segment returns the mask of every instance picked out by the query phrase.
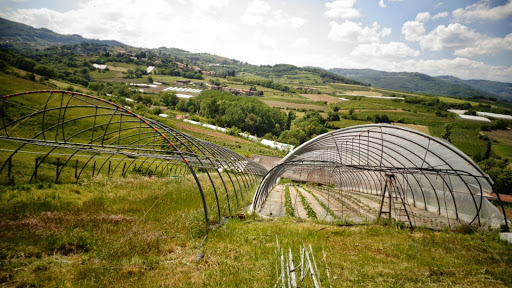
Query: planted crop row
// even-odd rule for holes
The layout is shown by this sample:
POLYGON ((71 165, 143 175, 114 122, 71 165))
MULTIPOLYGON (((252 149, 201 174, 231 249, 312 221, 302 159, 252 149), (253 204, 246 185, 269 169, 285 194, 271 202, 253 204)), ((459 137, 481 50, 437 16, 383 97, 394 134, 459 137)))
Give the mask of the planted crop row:
POLYGON ((285 201, 286 215, 290 217, 294 217, 294 211, 293 206, 290 195, 289 186, 285 186, 285 201))
POLYGON ((311 207, 309 204, 309 203, 298 189, 297 188, 297 192, 301 199, 302 203, 304 207, 307 212, 308 219, 309 218, 314 219, 317 219, 317 216, 315 212, 311 207))

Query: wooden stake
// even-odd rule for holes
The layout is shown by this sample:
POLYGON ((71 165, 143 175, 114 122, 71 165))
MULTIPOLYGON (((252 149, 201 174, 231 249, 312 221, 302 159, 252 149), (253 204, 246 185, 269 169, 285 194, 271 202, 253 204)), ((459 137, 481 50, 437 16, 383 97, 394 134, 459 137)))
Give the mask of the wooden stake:
POLYGON ((8 179, 12 178, 11 177, 12 160, 12 159, 10 156, 8 163, 8 179))
POLYGON ((35 158, 35 164, 34 177, 35 181, 37 178, 37 174, 38 164, 38 160, 39 159, 35 158))
POLYGON ((291 248, 289 248, 289 269, 290 273, 291 285, 293 287, 297 287, 297 285, 295 273, 295 268, 293 262, 293 258, 291 248))
POLYGON ((328 282, 329 280, 329 286, 330 284, 330 275, 328 265, 326 259, 326 252, 325 254, 324 250, 322 250, 323 258, 322 260, 324 261, 326 267, 326 271, 328 282))
POLYGON ((78 177, 78 159, 76 159, 75 170, 75 179, 79 178, 78 177))
POLYGON ((60 158, 57 158, 56 169, 56 175, 55 184, 57 184, 59 175, 59 174, 60 158))
POLYGON ((313 265, 312 266, 311 261, 309 255, 309 254, 306 248, 304 248, 305 252, 306 259, 308 263, 309 269, 312 276, 315 287, 315 288, 319 288, 321 287, 318 282, 317 277, 316 277, 313 265))
POLYGON ((282 282, 282 288, 286 288, 285 285, 285 281, 286 275, 285 277, 284 261, 283 251, 282 248, 280 252, 281 254, 281 266, 282 282))
POLYGON ((313 252, 311 244, 309 244, 309 249, 310 247, 311 254, 313 261, 313 265, 316 272, 317 277, 320 284, 320 277, 317 267, 315 258, 313 252))

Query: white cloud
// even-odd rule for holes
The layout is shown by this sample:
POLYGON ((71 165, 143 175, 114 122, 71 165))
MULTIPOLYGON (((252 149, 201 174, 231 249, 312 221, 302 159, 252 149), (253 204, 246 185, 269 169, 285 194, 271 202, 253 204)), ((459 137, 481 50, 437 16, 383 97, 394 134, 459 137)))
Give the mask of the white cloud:
POLYGON ((512 50, 512 34, 508 34, 505 38, 494 37, 490 37, 484 34, 481 34, 465 26, 458 23, 454 23, 447 26, 441 25, 420 39, 415 41, 419 41, 422 49, 429 49, 434 51, 449 50, 454 50, 454 55, 460 56, 471 57, 481 55, 488 55, 505 50, 512 50))
POLYGON ((445 18, 449 16, 449 12, 445 11, 441 12, 440 12, 433 16, 432 18, 433 20, 437 20, 443 18, 445 18))
POLYGON ((298 37, 290 46, 290 48, 297 49, 306 49, 310 47, 310 42, 307 38, 303 37, 298 37))
POLYGON ((485 39, 479 40, 474 43, 464 48, 456 50, 454 54, 458 56, 462 56, 469 57, 481 55, 490 55, 494 53, 506 50, 512 50, 512 33, 507 35, 503 38, 495 37, 488 37, 485 39))
POLYGON ((384 44, 378 43, 364 44, 358 45, 351 53, 352 56, 376 57, 383 58, 381 57, 394 58, 405 58, 416 57, 420 55, 420 52, 415 50, 400 42, 392 42, 384 44))
POLYGON ((505 4, 501 6, 494 7, 490 8, 491 0, 480 0, 480 1, 464 8, 459 8, 453 11, 452 14, 456 19, 460 19, 468 21, 476 20, 478 19, 496 21, 504 19, 512 15, 512 1, 510 0, 505 4))
POLYGON ((325 3, 326 10, 325 13, 326 16, 332 18, 342 18, 344 19, 357 18, 361 17, 361 12, 353 7, 358 0, 336 0, 332 2, 325 3))
POLYGON ((489 65, 483 62, 458 57, 454 59, 428 60, 413 60, 404 62, 402 66, 405 71, 422 71, 422 72, 433 76, 448 75, 452 75, 464 79, 483 79, 499 81, 510 82, 510 76, 512 71, 512 67, 499 66, 489 65))
POLYGON ((357 23, 349 20, 345 20, 342 24, 335 21, 330 22, 331 29, 329 35, 328 33, 328 38, 334 41, 348 41, 360 43, 376 42, 380 42, 381 38, 388 37, 391 33, 391 28, 386 28, 380 29, 380 25, 375 21, 371 27, 363 27, 362 23, 357 23))
POLYGON ((436 4, 433 9, 435 10, 436 9, 444 5, 444 3, 442 2, 440 2, 436 4))
POLYGON ((418 21, 407 21, 403 26, 401 31, 407 41, 411 41, 413 42, 420 41, 423 37, 426 31, 424 24, 418 21))
POLYGON ((242 16, 240 16, 241 23, 251 26, 278 27, 285 25, 290 26, 294 28, 298 28, 305 24, 305 20, 299 17, 292 17, 287 13, 280 9, 275 9, 266 2, 261 0, 254 0, 249 3, 245 12, 242 16))
POLYGON ((416 21, 425 22, 427 22, 430 18, 430 13, 428 12, 421 12, 419 13, 418 13, 416 17, 416 21))
MULTIPOLYGON (((381 0, 379 1, 379 5, 381 8, 385 8, 387 7, 387 3, 386 5, 385 0, 381 0)), ((401 2, 404 0, 388 0, 388 2, 401 2)))

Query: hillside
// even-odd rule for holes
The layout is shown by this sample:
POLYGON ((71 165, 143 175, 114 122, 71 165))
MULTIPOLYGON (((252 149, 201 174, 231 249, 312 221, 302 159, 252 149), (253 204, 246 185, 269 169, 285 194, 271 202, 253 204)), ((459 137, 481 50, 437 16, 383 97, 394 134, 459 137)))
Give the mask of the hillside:
POLYGON ((465 81, 454 77, 457 81, 451 80, 447 80, 447 77, 433 77, 422 73, 402 72, 389 72, 366 69, 349 69, 335 68, 328 70, 339 75, 369 84, 376 87, 387 89, 431 94, 458 97, 487 97, 485 98, 497 97, 508 101, 512 101, 512 93, 507 93, 505 89, 496 87, 501 87, 498 82, 478 80, 465 81), (493 82, 490 86, 488 82, 493 82), (469 82, 473 83, 470 86, 469 82))
POLYGON ((512 83, 507 83, 494 81, 484 80, 463 80, 459 78, 451 76, 439 76, 435 78, 437 78, 448 82, 454 84, 466 85, 479 90, 494 94, 498 96, 504 97, 510 99, 512 96, 512 83))
POLYGON ((126 45, 118 41, 110 40, 87 39, 79 35, 62 35, 45 28, 40 28, 38 29, 27 25, 0 18, 0 45, 11 49, 17 51, 25 50, 33 48, 41 49, 57 45, 85 43, 94 43, 107 45, 111 46, 116 45, 126 45))

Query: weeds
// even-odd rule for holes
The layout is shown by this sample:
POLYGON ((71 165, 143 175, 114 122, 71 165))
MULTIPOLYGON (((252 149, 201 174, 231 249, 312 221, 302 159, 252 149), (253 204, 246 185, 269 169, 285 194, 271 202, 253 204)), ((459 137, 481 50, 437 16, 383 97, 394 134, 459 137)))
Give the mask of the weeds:
POLYGON ((285 201, 286 215, 290 217, 295 217, 294 212, 293 204, 291 198, 290 194, 289 187, 287 184, 285 187, 285 201))
POLYGON ((305 210, 306 210, 308 218, 313 219, 317 219, 317 216, 315 212, 311 206, 310 207, 309 203, 298 189, 296 189, 297 192, 301 199, 301 201, 305 210))

